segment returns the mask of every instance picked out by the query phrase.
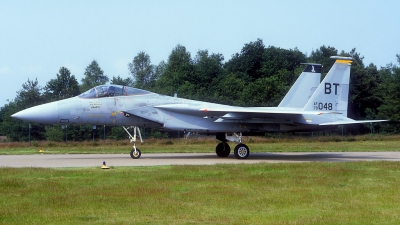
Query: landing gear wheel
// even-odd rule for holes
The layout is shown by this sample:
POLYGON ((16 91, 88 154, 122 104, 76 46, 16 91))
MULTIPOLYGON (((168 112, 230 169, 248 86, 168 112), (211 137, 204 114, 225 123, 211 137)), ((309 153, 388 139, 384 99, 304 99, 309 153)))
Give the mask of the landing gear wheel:
POLYGON ((234 154, 237 159, 244 159, 248 158, 248 157, 250 153, 249 149, 247 145, 243 144, 241 144, 241 143, 237 145, 234 150, 234 154))
POLYGON ((136 147, 136 151, 135 153, 135 149, 133 149, 131 150, 130 155, 133 159, 139 159, 141 156, 141 151, 137 148, 136 147))
POLYGON ((228 157, 230 153, 230 147, 226 142, 223 142, 219 143, 216 147, 216 152, 217 156, 222 157, 228 157))

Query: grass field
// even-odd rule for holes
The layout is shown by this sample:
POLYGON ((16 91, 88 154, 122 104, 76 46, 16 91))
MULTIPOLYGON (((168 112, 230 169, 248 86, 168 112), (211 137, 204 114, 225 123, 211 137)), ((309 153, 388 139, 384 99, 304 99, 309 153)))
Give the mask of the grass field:
POLYGON ((400 220, 400 162, 375 162, 275 164, 191 166, 137 167, 121 167, 102 170, 95 168, 61 169, 26 168, 19 169, 7 168, 0 169, 0 224, 188 224, 397 224, 400 220))
MULTIPOLYGON (((98 168, 72 168, 55 169, 33 168, 0 168, 0 224, 396 224, 400 222, 400 162, 374 161, 376 162, 316 163, 241 164, 235 165, 134 167, 113 167, 109 170, 102 170, 98 168)), ((249 138, 243 141, 250 146, 252 152, 313 152, 336 151, 399 151, 399 136, 364 136, 351 138, 329 137, 321 138, 249 138)), ((0 154, 37 154, 41 147, 45 154, 94 153, 128 153, 131 147, 128 142, 107 141, 58 143, 50 142, 17 143, 0 142, 0 154)), ((143 153, 172 152, 214 152, 217 141, 210 138, 149 140, 139 145, 143 153)))

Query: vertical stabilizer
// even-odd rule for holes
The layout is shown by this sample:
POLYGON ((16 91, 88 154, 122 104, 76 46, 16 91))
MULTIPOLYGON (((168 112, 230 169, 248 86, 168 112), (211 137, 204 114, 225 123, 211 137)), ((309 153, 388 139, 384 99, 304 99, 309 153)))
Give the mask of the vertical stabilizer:
POLYGON ((320 64, 302 63, 307 65, 296 81, 287 93, 283 99, 278 106, 279 107, 303 108, 319 85, 321 77, 321 70, 322 66, 320 64))
POLYGON ((349 86, 350 70, 352 59, 351 57, 332 56, 331 58, 336 60, 334 64, 305 106, 303 110, 310 111, 321 111, 334 112, 339 113, 347 117, 349 86))

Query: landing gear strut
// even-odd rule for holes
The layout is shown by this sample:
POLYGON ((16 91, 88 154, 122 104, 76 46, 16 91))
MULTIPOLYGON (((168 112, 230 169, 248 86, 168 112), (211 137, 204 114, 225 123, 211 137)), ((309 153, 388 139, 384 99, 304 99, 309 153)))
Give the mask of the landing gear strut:
POLYGON ((228 144, 227 145, 227 141, 237 142, 238 144, 234 149, 234 154, 237 159, 247 159, 250 153, 249 147, 246 145, 241 143, 242 141, 242 133, 237 134, 233 132, 233 135, 229 135, 227 133, 223 134, 217 134, 216 137, 218 140, 223 141, 217 145, 216 148, 216 152, 217 156, 221 157, 225 157, 229 156, 230 152, 230 148, 228 144))
POLYGON ((141 152, 138 147, 137 149, 136 147, 136 142, 137 132, 141 142, 142 144, 143 142, 140 131, 139 127, 135 126, 133 126, 134 131, 134 135, 132 136, 127 129, 123 125, 123 128, 127 133, 129 136, 130 142, 133 143, 133 148, 130 152, 130 156, 134 159, 139 159, 141 156, 141 152))

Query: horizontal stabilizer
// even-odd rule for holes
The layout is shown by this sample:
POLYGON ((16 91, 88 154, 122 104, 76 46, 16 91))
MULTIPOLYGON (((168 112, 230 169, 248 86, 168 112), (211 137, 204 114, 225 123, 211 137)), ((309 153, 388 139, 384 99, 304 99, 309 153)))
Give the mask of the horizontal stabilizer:
POLYGON ((350 120, 348 121, 339 121, 324 123, 318 125, 324 126, 327 125, 338 125, 355 124, 368 123, 385 122, 389 120, 350 120))

